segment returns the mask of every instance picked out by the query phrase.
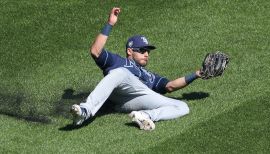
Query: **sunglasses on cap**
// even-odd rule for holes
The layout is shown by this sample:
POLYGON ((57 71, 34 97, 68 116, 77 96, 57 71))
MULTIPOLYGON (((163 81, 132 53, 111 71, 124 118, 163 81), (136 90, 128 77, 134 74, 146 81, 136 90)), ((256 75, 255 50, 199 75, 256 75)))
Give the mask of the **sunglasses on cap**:
POLYGON ((132 48, 133 51, 136 52, 143 54, 146 52, 150 53, 150 50, 149 50, 142 48, 132 48))

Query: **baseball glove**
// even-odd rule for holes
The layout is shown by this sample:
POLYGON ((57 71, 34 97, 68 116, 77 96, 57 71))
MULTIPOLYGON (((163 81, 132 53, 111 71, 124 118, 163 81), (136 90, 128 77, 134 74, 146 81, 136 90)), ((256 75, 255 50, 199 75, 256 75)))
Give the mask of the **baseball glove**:
POLYGON ((202 79, 210 79, 214 77, 221 76, 224 72, 225 68, 226 68, 229 61, 229 56, 219 51, 215 52, 217 53, 209 53, 206 55, 204 60, 202 66, 200 73, 202 79))

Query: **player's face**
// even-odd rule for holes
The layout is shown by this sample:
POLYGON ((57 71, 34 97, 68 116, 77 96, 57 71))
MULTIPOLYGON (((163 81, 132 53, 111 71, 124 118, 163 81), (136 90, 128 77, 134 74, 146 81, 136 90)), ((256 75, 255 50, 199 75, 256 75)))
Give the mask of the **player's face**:
POLYGON ((149 58, 149 55, 150 51, 146 50, 133 50, 131 55, 132 59, 142 66, 146 66, 148 62, 149 58))

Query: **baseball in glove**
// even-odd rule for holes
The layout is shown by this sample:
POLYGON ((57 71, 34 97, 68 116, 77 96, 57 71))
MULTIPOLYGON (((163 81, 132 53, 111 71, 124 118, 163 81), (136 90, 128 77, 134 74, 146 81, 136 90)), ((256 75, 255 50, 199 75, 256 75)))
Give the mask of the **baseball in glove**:
POLYGON ((219 51, 215 52, 217 53, 209 53, 206 55, 204 60, 202 66, 200 73, 202 79, 210 79, 214 77, 220 76, 224 73, 225 67, 226 69, 228 62, 229 64, 229 58, 226 54, 219 51))

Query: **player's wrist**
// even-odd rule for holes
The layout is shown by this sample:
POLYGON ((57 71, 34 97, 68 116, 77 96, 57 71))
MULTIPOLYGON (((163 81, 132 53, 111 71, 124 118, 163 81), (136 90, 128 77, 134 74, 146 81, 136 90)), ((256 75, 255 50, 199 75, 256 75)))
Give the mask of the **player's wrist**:
POLYGON ((201 78, 201 70, 196 71, 196 74, 197 78, 201 78))
POLYGON ((112 26, 116 25, 115 24, 114 22, 109 21, 106 23, 112 26))
POLYGON ((193 73, 192 73, 188 75, 185 76, 185 81, 188 85, 189 84, 198 78, 197 73, 195 72, 193 73))
POLYGON ((101 33, 104 35, 109 36, 112 29, 113 25, 112 25, 109 23, 108 23, 102 28, 101 33))

